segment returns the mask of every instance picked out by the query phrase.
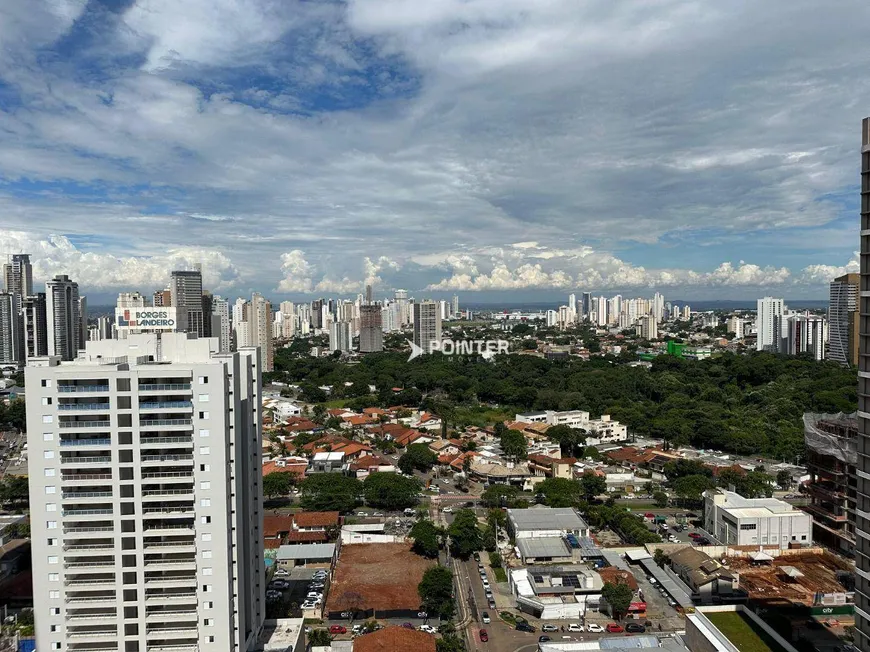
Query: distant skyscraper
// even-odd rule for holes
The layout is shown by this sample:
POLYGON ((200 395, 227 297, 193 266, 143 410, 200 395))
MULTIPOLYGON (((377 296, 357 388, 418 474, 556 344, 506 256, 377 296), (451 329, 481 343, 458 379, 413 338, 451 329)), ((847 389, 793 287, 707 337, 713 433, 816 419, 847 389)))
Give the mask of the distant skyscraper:
POLYGON ((400 324, 400 328, 410 323, 411 315, 409 309, 408 291, 401 289, 395 291, 395 301, 398 306, 400 324))
POLYGON ((212 332, 213 297, 213 295, 209 290, 204 290, 202 296, 203 324, 204 337, 210 337, 215 336, 212 332))
POLYGON ((608 303, 606 297, 601 296, 597 298, 597 305, 596 309, 597 319, 597 325, 602 327, 607 325, 607 321, 608 317, 607 310, 608 303))
POLYGON ((24 328, 25 346, 25 359, 48 355, 48 327, 46 301, 46 294, 41 292, 25 298, 22 311, 24 328))
POLYGON ((178 323, 178 330, 192 334, 198 337, 204 337, 205 333, 203 302, 202 276, 200 271, 172 271, 170 287, 172 306, 176 307, 177 311, 176 316, 178 323))
POLYGON ((6 291, 22 298, 33 294, 32 273, 32 267, 29 254, 14 254, 11 261, 4 266, 4 279, 6 291))
POLYGON ((460 307, 459 299, 458 295, 454 295, 452 298, 452 309, 453 317, 457 319, 461 316, 460 307))
POLYGON ((79 296, 79 319, 80 323, 79 328, 79 336, 78 349, 84 349, 87 341, 88 325, 87 296, 79 296))
POLYGON ((414 343, 421 348, 427 353, 431 352, 431 342, 441 340, 441 319, 439 303, 429 300, 425 300, 421 302, 414 303, 414 343))
POLYGON ((274 348, 272 334, 272 311, 270 302, 258 293, 253 293, 249 314, 249 336, 251 340, 251 345, 260 347, 263 370, 269 372, 274 370, 274 348))
POLYGON ((373 289, 371 284, 367 284, 365 290, 365 300, 366 304, 371 304, 373 300, 373 289))
POLYGON ((0 292, 0 365, 17 365, 22 363, 20 342, 23 342, 22 321, 18 308, 16 295, 8 292, 0 292))
POLYGON ((119 309, 145 308, 145 297, 138 292, 123 292, 118 295, 116 306, 119 309))
POLYGON ((365 305, 360 307, 360 325, 359 348, 361 353, 379 352, 383 350, 383 335, 381 313, 381 309, 379 305, 365 305))
POLYGON ((781 346, 782 328, 781 324, 785 308, 782 298, 765 297, 757 300, 756 326, 757 334, 757 342, 756 347, 758 351, 769 351, 778 352, 781 346))
POLYGON ((830 285, 828 320, 829 336, 828 359, 833 360, 843 365, 856 367, 858 363, 859 329, 859 290, 860 274, 854 273, 835 278, 830 285))
POLYGON ((591 292, 583 292, 581 305, 582 309, 582 317, 585 319, 589 319, 593 309, 592 300, 592 296, 591 292))
POLYGON ((791 315, 786 320, 786 327, 785 350, 781 352, 793 355, 808 353, 812 355, 815 360, 824 360, 825 330, 825 321, 823 317, 810 315, 791 315))
POLYGON ((229 307, 228 300, 217 295, 213 297, 212 304, 211 330, 212 336, 219 340, 219 352, 224 353, 231 351, 231 331, 229 307))
POLYGON ((350 352, 352 343, 351 330, 351 326, 349 322, 337 321, 330 324, 329 345, 331 351, 335 351, 350 352))
MULTIPOLYGON (((860 332, 858 378, 858 415, 860 438, 857 444, 857 506, 848 510, 848 518, 854 523, 857 536, 855 579, 855 627, 857 634, 854 644, 863 652, 870 650, 870 614, 867 606, 870 601, 870 552, 866 544, 870 536, 870 516, 865 508, 870 502, 870 458, 864 451, 870 450, 870 393, 870 374, 867 370, 870 353, 870 297, 860 295, 860 332)), ((870 118, 865 118, 862 123, 860 206, 861 234, 870 232, 870 118)), ((860 248, 861 288, 870 288, 870 236, 860 235, 860 248)))
POLYGON ((152 304, 155 307, 168 307, 172 305, 171 289, 168 288, 163 290, 159 290, 153 293, 152 304))
POLYGON ((312 329, 317 330, 322 329, 324 326, 323 311, 324 303, 322 299, 318 299, 311 302, 311 325, 312 329))
POLYGON ((639 319, 636 329, 636 334, 648 340, 653 340, 658 339, 657 323, 654 315, 642 315, 639 319))
POLYGON ((75 360, 82 338, 81 308, 78 285, 65 275, 59 275, 46 283, 46 314, 48 323, 47 328, 48 334, 47 341, 48 355, 59 356, 63 361, 75 360))

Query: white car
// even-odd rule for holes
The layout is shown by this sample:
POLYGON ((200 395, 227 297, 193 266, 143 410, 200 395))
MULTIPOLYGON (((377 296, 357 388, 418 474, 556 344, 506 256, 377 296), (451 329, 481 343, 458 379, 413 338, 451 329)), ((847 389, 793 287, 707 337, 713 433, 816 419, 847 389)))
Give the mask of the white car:
POLYGON ((274 574, 277 577, 284 576, 288 576, 291 574, 285 569, 281 568, 276 570, 274 574))
POLYGON ((309 609, 316 609, 318 605, 316 604, 318 603, 312 602, 307 601, 302 603, 301 608, 302 609, 304 610, 309 609))
POLYGON ((555 632, 559 631, 559 629, 556 625, 550 624, 544 624, 541 628, 542 633, 543 632, 555 632))
POLYGON ((568 631, 571 632, 584 632, 585 630, 584 626, 581 624, 570 624, 568 627, 568 631))
POLYGON ((421 625, 420 625, 418 629, 423 632, 431 634, 435 634, 437 633, 437 629, 430 625, 425 624, 421 625))
POLYGON ((445 513, 452 513, 453 510, 452 507, 445 507, 442 511, 445 513))
POLYGON ((605 631, 604 627, 598 624, 594 623, 587 624, 588 632, 595 633, 602 633, 605 631))

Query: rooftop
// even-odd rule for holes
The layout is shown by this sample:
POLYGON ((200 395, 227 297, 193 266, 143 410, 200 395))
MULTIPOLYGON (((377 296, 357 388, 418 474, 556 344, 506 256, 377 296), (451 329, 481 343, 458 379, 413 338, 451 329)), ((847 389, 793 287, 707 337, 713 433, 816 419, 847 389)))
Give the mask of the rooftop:
POLYGON ((277 560, 319 559, 329 559, 333 557, 335 550, 335 544, 327 543, 317 543, 315 544, 283 545, 279 547, 277 555, 277 560))
POLYGON ((507 515, 517 531, 566 530, 584 530, 589 527, 574 508, 558 508, 536 507, 525 509, 507 509, 507 515))
POLYGON ((572 554, 571 550, 564 540, 559 537, 542 537, 538 538, 530 538, 518 539, 516 543, 523 557, 543 558, 544 557, 570 557, 572 554))
POLYGON ((300 639, 300 635, 301 631, 304 626, 304 620, 301 618, 284 618, 286 619, 270 620, 265 621, 258 641, 264 652, 278 651, 284 652, 296 644, 300 639))
POLYGON ((436 648, 435 637, 430 634, 404 627, 392 626, 375 632, 357 637, 354 641, 353 652, 392 652, 410 650, 417 652, 435 652, 436 648))

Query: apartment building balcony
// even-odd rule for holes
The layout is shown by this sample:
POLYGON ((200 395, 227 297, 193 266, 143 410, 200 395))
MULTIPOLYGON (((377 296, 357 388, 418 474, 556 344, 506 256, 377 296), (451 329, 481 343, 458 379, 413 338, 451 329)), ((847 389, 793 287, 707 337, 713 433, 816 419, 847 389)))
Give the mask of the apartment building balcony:
POLYGON ((96 518, 103 518, 106 516, 110 516, 114 513, 110 506, 105 507, 77 509, 68 509, 64 508, 61 513, 63 518, 80 518, 87 521, 96 518))
POLYGON ((100 437, 96 438, 92 437, 84 437, 82 438, 60 438, 59 443, 62 448, 78 447, 97 446, 104 448, 111 445, 111 439, 106 437, 100 437))
POLYGON ((87 643, 79 644, 72 643, 66 647, 69 652, 118 652, 118 647, 117 643, 108 642, 104 645, 96 646, 87 643))
POLYGON ((97 393, 107 393, 111 390, 108 384, 98 383, 58 383, 57 389, 59 393, 86 393, 90 394, 97 393))
POLYGON ((79 456, 62 454, 60 459, 61 465, 70 465, 91 467, 96 466, 103 466, 111 464, 111 455, 81 455, 79 456))
POLYGON ((117 620, 117 613, 116 609, 68 609, 65 616, 68 623, 97 624, 111 624, 117 620))
POLYGON ((76 576, 68 576, 64 581, 65 586, 81 590, 87 590, 90 586, 96 590, 100 590, 109 585, 115 585, 116 579, 114 574, 104 574, 100 577, 95 577, 91 575, 76 576))
POLYGON ((57 426, 61 429, 74 429, 78 430, 107 429, 111 427, 111 421, 107 418, 105 419, 87 419, 77 420, 73 419, 67 420, 60 420, 57 426))
POLYGON ((188 382, 177 382, 173 383, 142 383, 138 385, 138 392, 141 394, 153 395, 163 393, 170 394, 182 393, 180 392, 188 393, 192 391, 192 385, 188 382))
POLYGON ((91 555, 84 555, 84 556, 64 559, 64 568, 83 573, 89 572, 111 570, 115 568, 115 561, 114 557, 102 558, 96 558, 91 555))
POLYGON ((171 576, 165 576, 153 578, 145 577, 145 587, 151 587, 178 588, 186 588, 197 586, 197 578, 195 573, 187 575, 171 576))
POLYGON ((146 559, 144 562, 144 567, 147 572, 166 571, 195 571, 197 567, 195 558, 188 558, 179 559, 163 558, 150 560, 146 559))
POLYGON ((117 626, 106 627, 99 629, 90 627, 87 629, 78 630, 72 626, 68 626, 64 636, 69 640, 84 642, 86 641, 95 642, 112 638, 117 638, 117 626))
POLYGON ((139 411, 158 412, 192 411, 193 405, 192 401, 186 400, 168 400, 164 401, 155 401, 139 402, 139 411))
POLYGON ((114 533, 114 522, 92 522, 90 523, 74 522, 63 524, 63 531, 64 535, 75 535, 74 539, 89 538, 105 538, 106 535, 114 533))
POLYGON ((808 493, 834 502, 843 502, 847 497, 845 492, 835 485, 827 485, 819 483, 814 483, 807 486, 808 493))
POLYGON ((150 591, 146 588, 145 599, 146 604, 174 605, 181 604, 192 604, 195 611, 198 602, 197 591, 150 591))
POLYGON ((76 413, 80 412, 87 413, 97 411, 107 413, 111 410, 109 401, 104 401, 102 402, 66 402, 58 403, 57 407, 59 411, 67 413, 76 413))
POLYGON ((143 489, 141 493, 142 500, 145 502, 152 502, 160 499, 178 497, 178 499, 182 499, 187 496, 193 496, 194 490, 192 486, 178 488, 177 486, 172 488, 166 487, 143 489))
MULTIPOLYGON (((181 623, 176 627, 155 625, 151 628, 146 624, 146 636, 150 638, 157 638, 165 640, 192 639, 196 639, 198 635, 197 623, 181 623)), ((149 645, 148 649, 151 649, 149 645)))
POLYGON ((180 553, 195 552, 196 546, 194 539, 189 538, 185 541, 162 541, 150 542, 146 540, 143 543, 143 548, 146 553, 152 552, 155 553, 180 553))
POLYGON ((191 518, 196 515, 193 504, 182 504, 176 503, 174 504, 166 504, 143 507, 143 515, 147 518, 163 518, 191 518))
POLYGON ((199 648, 197 643, 184 643, 182 644, 164 644, 146 645, 146 652, 198 652, 199 648))
POLYGON ((152 466, 157 465, 163 466, 169 464, 174 465, 183 464, 192 465, 193 455, 191 454, 178 453, 180 454, 140 455, 140 462, 144 465, 152 466))
POLYGON ((170 482, 176 483, 185 482, 190 482, 193 477, 193 471, 177 471, 161 471, 143 472, 141 476, 144 480, 148 480, 155 481, 159 480, 162 485, 170 482))
POLYGON ((78 504, 97 503, 105 502, 106 498, 112 499, 113 493, 111 489, 100 488, 99 490, 91 491, 67 491, 62 493, 62 500, 66 503, 74 503, 78 504))
POLYGON ((196 622, 197 618, 197 612, 196 608, 186 609, 166 608, 151 610, 146 610, 146 623, 178 622, 191 621, 196 622))
POLYGON ((848 516, 845 510, 833 506, 829 507, 811 504, 805 506, 802 508, 813 516, 830 522, 843 523, 848 520, 848 516))
POLYGON ((191 434, 183 435, 177 435, 157 436, 148 435, 140 437, 140 448, 189 448, 193 448, 193 438, 191 434))
MULTIPOLYGON (((70 469, 62 469, 61 482, 65 485, 85 485, 105 484, 106 481, 112 481, 112 474, 109 472, 88 472, 75 472, 70 469)), ((69 488, 64 485, 63 489, 69 488)))
POLYGON ((67 591, 65 599, 65 603, 72 605, 94 607, 99 607, 105 605, 114 605, 117 601, 117 597, 114 592, 97 594, 93 593, 82 593, 75 591, 67 591))
POLYGON ((185 430, 191 430, 193 423, 192 419, 186 418, 145 418, 139 420, 139 431, 152 430, 170 431, 185 430))
POLYGON ((144 536, 153 536, 170 535, 190 532, 192 535, 194 532, 194 524, 175 523, 149 522, 144 524, 144 532, 148 534, 144 536))
POLYGON ((74 555, 80 552, 87 553, 100 550, 109 550, 115 547, 113 539, 98 539, 81 542, 75 539, 71 539, 63 544, 62 549, 66 552, 74 555))

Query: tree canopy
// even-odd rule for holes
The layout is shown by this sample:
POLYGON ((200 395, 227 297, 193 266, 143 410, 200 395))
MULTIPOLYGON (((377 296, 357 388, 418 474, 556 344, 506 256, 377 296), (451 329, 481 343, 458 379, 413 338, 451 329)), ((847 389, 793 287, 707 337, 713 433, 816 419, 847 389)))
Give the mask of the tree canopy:
POLYGON ((626 614, 630 606, 633 594, 631 589, 625 584, 621 583, 614 583, 606 582, 602 588, 602 596, 610 606, 614 617, 617 620, 626 614))
POLYGON ((415 470, 424 471, 429 471, 437 463, 438 459, 437 455, 425 444, 411 444, 407 449, 405 453, 398 459, 397 465, 403 473, 410 474, 415 470))
POLYGON ((475 552, 480 551, 483 547, 482 534, 478 525, 477 518, 474 511, 470 509, 460 509, 454 516, 453 521, 448 528, 447 532, 450 536, 451 548, 451 554, 462 559, 467 559, 475 552))
POLYGON ((412 507, 419 502, 420 483, 414 478, 409 478, 393 473, 376 472, 369 475, 363 482, 363 491, 366 502, 371 506, 388 510, 398 510, 412 507))
POLYGON ((586 438, 586 434, 584 430, 562 424, 553 426, 546 431, 547 438, 559 443, 562 457, 572 457, 578 455, 583 456, 586 438))
POLYGON ((281 496, 285 496, 289 494, 294 484, 294 479, 290 473, 282 472, 272 472, 263 477, 262 483, 263 495, 269 498, 276 498, 281 496))
POLYGON ((541 498, 543 503, 551 507, 572 507, 577 505, 582 497, 583 489, 580 481, 563 478, 553 477, 555 478, 548 478, 536 485, 535 489, 537 493, 541 498))
POLYGON ((412 550, 419 555, 430 558, 437 558, 439 549, 439 537, 443 536, 443 531, 430 520, 423 519, 416 522, 409 532, 409 536, 413 541, 412 550))
POLYGON ((448 619, 453 616, 454 607, 452 594, 453 590, 453 574, 448 568, 438 565, 426 570, 421 581, 418 586, 418 593, 421 599, 421 607, 431 617, 438 614, 442 619, 448 619))
POLYGON ((493 508, 502 507, 514 507, 520 492, 519 488, 511 485, 493 484, 486 488, 481 495, 481 501, 484 506, 493 508))
POLYGON ((359 503, 362 495, 362 483, 357 479, 338 473, 318 473, 309 476, 301 484, 301 504, 304 509, 316 511, 338 511, 342 513, 349 513, 359 503))
POLYGON ((504 431, 500 438, 500 444, 505 457, 512 460, 516 461, 527 458, 527 444, 525 436, 519 431, 509 429, 504 431))

